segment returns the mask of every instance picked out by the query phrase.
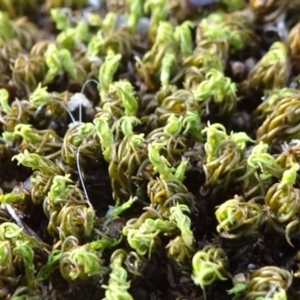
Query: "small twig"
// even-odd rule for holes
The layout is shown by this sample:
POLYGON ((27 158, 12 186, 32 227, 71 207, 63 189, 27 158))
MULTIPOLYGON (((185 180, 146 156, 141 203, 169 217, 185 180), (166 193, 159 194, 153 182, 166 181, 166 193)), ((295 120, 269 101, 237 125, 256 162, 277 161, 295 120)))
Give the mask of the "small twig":
POLYGON ((21 216, 24 214, 17 209, 9 204, 2 204, 1 203, 0 208, 6 210, 7 212, 16 223, 18 225, 22 228, 23 228, 24 232, 33 237, 38 241, 40 242, 44 242, 41 239, 28 225, 23 222, 19 216, 21 216))

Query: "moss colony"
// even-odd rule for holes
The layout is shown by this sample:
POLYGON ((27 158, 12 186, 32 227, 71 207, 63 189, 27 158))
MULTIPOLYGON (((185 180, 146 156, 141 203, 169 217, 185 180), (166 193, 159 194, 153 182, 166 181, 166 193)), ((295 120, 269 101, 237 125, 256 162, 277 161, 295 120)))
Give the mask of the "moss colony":
POLYGON ((111 1, 61 0, 0 0, 0 130, 0 298, 18 300, 67 299, 146 300, 275 300, 300 299, 300 107, 300 1, 222 0, 214 1, 145 0, 111 1))

